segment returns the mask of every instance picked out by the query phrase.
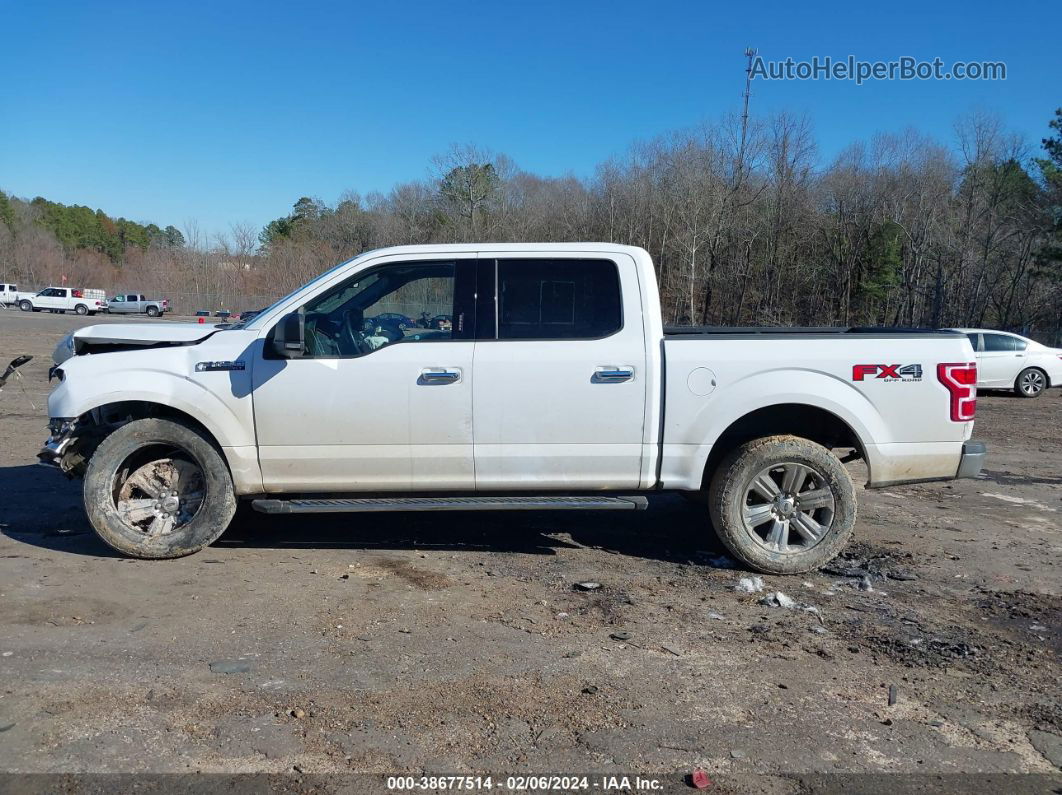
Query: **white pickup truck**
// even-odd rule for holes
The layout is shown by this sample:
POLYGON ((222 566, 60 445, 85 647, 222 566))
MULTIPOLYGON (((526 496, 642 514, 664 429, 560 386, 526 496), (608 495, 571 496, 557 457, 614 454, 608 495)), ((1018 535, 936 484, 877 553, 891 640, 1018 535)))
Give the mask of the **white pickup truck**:
POLYGON ((36 293, 19 291, 16 284, 6 283, 0 283, 0 304, 7 306, 11 305, 16 306, 24 299, 33 297, 36 293))
POLYGON ((30 297, 23 297, 18 304, 22 311, 31 312, 48 311, 62 313, 72 311, 79 315, 95 315, 106 307, 105 294, 102 290, 85 288, 49 287, 30 297))
POLYGON ((58 384, 49 397, 51 435, 39 458, 83 479, 86 511, 99 536, 122 553, 145 558, 175 557, 199 550, 222 535, 242 498, 263 513, 426 510, 639 509, 653 492, 676 491, 703 497, 712 526, 733 555, 754 570, 781 573, 805 571, 826 564, 849 539, 856 517, 855 488, 843 461, 864 458, 869 486, 976 476, 983 461, 985 445, 970 441, 976 400, 974 355, 966 335, 954 332, 865 329, 664 328, 652 261, 643 249, 607 244, 412 245, 368 252, 327 272, 243 324, 90 325, 71 334, 56 350, 58 384), (451 323, 438 328, 398 327, 389 317, 449 316, 451 323))

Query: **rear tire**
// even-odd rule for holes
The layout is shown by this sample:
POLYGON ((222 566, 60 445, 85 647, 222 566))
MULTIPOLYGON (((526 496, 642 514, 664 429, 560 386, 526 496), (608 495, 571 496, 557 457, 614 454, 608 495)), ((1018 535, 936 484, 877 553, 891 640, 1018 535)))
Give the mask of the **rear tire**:
POLYGON ((713 525, 721 541, 734 557, 755 571, 772 574, 793 574, 820 568, 836 556, 852 535, 857 511, 854 485, 845 467, 827 448, 803 438, 785 435, 762 438, 741 445, 724 458, 713 475, 709 489, 709 509, 713 525))
POLYGON ((158 309, 153 306, 149 306, 146 311, 146 314, 150 317, 154 318, 158 317, 160 313, 158 309))
POLYGON ((197 552, 217 539, 227 528, 236 510, 236 499, 230 473, 220 453, 199 431, 178 421, 163 419, 140 419, 120 427, 103 441, 92 456, 86 470, 83 490, 86 513, 96 532, 105 543, 123 554, 144 559, 176 558, 197 552))
POLYGON ((83 304, 78 304, 75 308, 76 314, 83 316, 88 314, 88 307, 83 304))
POLYGON ((1023 370, 1016 379, 1014 389, 1015 393, 1021 397, 1028 398, 1038 398, 1047 387, 1047 377, 1043 372, 1037 368, 1030 367, 1023 370))

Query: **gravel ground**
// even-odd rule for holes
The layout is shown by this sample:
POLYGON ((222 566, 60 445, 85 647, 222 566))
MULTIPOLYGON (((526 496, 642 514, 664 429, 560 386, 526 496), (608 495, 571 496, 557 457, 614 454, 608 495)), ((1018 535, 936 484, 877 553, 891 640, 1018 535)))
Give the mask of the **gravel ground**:
POLYGON ((697 766, 739 791, 808 792, 816 781, 856 789, 842 774, 965 774, 1013 791, 1023 781, 1058 787, 1062 752, 1059 654, 1062 649, 1062 390, 1034 400, 981 395, 975 436, 990 443, 987 471, 980 480, 863 491, 855 542, 825 571, 799 577, 763 577, 763 592, 735 591, 741 576, 717 545, 704 509, 672 496, 655 497, 646 513, 387 514, 317 518, 242 515, 214 547, 184 560, 149 562, 119 558, 95 538, 81 510, 79 485, 33 463, 46 426, 46 371, 52 347, 65 332, 92 319, 0 311, 0 361, 25 352, 37 357, 0 396, 0 771, 14 772, 427 773, 581 773, 604 770, 658 776, 672 785, 697 766), (796 610, 762 604, 765 594, 779 590, 797 602, 796 610))

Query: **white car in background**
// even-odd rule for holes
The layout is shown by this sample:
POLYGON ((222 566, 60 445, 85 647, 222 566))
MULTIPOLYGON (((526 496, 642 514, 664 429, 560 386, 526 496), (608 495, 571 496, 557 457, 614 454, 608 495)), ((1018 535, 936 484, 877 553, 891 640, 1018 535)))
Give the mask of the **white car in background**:
POLYGON ((1020 397, 1037 398, 1045 389, 1062 386, 1062 349, 1051 348, 1016 334, 987 329, 973 329, 963 328, 954 330, 966 333, 972 344, 977 360, 977 388, 982 389, 1013 389, 1020 397))

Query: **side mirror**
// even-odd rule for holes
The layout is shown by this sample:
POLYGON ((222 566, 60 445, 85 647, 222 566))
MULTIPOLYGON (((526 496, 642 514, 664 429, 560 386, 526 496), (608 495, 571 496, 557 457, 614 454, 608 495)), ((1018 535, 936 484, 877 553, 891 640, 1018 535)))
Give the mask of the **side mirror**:
POLYGON ((282 358, 296 358, 302 356, 304 352, 304 316, 298 312, 293 312, 281 318, 274 328, 272 344, 274 352, 282 358))

